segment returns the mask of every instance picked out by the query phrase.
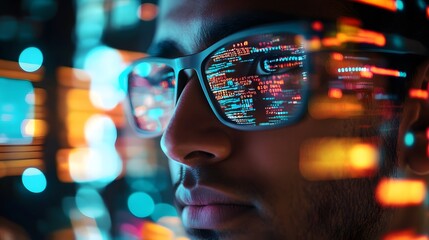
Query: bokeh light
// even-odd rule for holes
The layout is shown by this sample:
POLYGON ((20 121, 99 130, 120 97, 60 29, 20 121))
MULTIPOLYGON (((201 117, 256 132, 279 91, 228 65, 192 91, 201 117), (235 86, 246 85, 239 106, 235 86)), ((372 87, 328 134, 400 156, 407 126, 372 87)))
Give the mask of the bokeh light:
POLYGON ((22 182, 25 188, 29 191, 35 193, 40 193, 44 191, 46 189, 47 185, 47 181, 45 176, 42 171, 36 168, 28 168, 23 172, 22 177, 22 182))
POLYGON ((379 156, 378 151, 376 146, 371 144, 362 143, 362 139, 354 138, 321 138, 319 139, 311 139, 302 144, 300 151, 300 171, 303 177, 309 180, 328 180, 352 178, 368 177, 373 175, 378 168, 379 156))
POLYGON ((88 72, 91 77, 90 94, 90 98, 93 105, 101 109, 110 110, 114 108, 119 103, 124 99, 126 90, 123 89, 119 81, 119 77, 125 65, 118 51, 106 46, 98 46, 91 50, 86 56, 84 64, 84 69, 88 72))
POLYGON ((152 212, 151 217, 155 222, 164 217, 173 217, 178 216, 177 212, 174 206, 171 205, 166 203, 159 203, 155 205, 153 213, 152 212))
POLYGON ((404 141, 405 145, 409 147, 413 145, 415 140, 414 135, 412 133, 408 132, 407 132, 404 137, 404 141))
POLYGON ((0 78, 0 122, 1 120, 0 129, 0 144, 27 144, 32 142, 32 135, 26 134, 26 124, 28 120, 34 118, 34 106, 30 100, 29 96, 34 96, 34 89, 31 83, 27 81, 19 81, 11 79, 0 78))
POLYGON ((34 72, 38 70, 42 65, 43 61, 43 55, 40 49, 39 49, 35 47, 28 47, 22 51, 19 57, 19 64, 22 70, 23 70, 27 72, 34 72))
POLYGON ((68 167, 70 175, 75 182, 89 182, 100 187, 102 187, 108 184, 118 177, 122 170, 122 162, 118 154, 114 148, 97 149, 89 148, 79 148, 73 150, 69 152, 68 159, 68 167))
POLYGON ((129 0, 125 1, 114 1, 113 3, 114 5, 112 9, 111 22, 112 26, 116 28, 121 28, 134 25, 138 22, 138 17, 134 14, 133 14, 138 7, 138 3, 139 4, 137 0, 129 0))
POLYGON ((144 21, 150 21, 156 18, 156 17, 158 13, 158 9, 157 5, 150 3, 144 3, 140 5, 138 9, 137 14, 140 19, 144 21))
POLYGON ((404 2, 401 0, 396 0, 396 6, 397 10, 401 11, 404 10, 404 2))
POLYGON ((130 195, 127 202, 128 203, 128 207, 131 213, 137 217, 143 218, 146 217, 150 216, 153 212, 155 208, 155 204, 151 196, 146 193, 142 192, 135 192, 130 195))
POLYGON ((114 148, 117 137, 117 131, 115 125, 110 117, 105 115, 97 114, 91 117, 86 121, 85 126, 85 137, 87 142, 89 146, 94 147, 109 147, 114 148))
POLYGON ((376 198, 379 203, 383 206, 390 207, 400 207, 420 204, 424 201, 426 194, 426 187, 425 183, 421 180, 395 179, 382 179, 379 183, 376 190, 376 198))
POLYGON ((394 231, 387 234, 381 239, 383 240, 429 240, 429 237, 424 235, 419 235, 412 229, 405 229, 407 230, 398 231, 394 231))
POLYGON ((84 215, 90 218, 98 218, 104 215, 106 211, 103 200, 99 193, 95 190, 91 188, 89 188, 83 187, 78 190, 76 196, 76 205, 80 212, 84 215))

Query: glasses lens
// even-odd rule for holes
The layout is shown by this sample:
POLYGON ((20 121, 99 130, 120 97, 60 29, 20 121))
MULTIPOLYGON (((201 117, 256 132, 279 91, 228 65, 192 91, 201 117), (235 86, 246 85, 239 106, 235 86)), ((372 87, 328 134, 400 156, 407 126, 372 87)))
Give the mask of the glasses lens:
POLYGON ((153 135, 161 134, 171 118, 174 108, 174 95, 175 77, 174 70, 170 67, 161 63, 142 62, 135 65, 129 74, 128 77, 129 99, 131 104, 131 111, 134 118, 135 124, 144 134, 153 135))
POLYGON ((304 99, 303 95, 307 80, 307 73, 305 69, 306 54, 302 42, 303 38, 295 34, 283 33, 276 34, 261 34, 248 37, 222 47, 209 56, 205 64, 205 76, 218 109, 226 121, 237 125, 244 125, 263 126, 284 124, 298 119, 304 107, 304 99))

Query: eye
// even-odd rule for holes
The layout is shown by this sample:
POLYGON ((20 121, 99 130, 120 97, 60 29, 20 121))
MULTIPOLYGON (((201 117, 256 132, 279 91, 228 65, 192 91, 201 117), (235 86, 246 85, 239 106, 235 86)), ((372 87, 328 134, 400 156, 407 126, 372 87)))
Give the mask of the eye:
POLYGON ((257 59, 257 66, 256 73, 262 75, 292 73, 302 68, 302 64, 305 59, 305 56, 289 55, 265 55, 257 59))

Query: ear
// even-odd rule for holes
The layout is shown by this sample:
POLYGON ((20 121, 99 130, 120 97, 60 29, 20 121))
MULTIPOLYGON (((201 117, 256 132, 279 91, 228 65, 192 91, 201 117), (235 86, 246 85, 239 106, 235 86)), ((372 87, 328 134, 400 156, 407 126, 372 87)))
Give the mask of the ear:
POLYGON ((419 67, 415 76, 414 77, 409 96, 404 104, 404 109, 401 121, 398 138, 398 154, 400 166, 407 167, 415 173, 418 174, 429 174, 429 83, 429 61, 427 61, 419 67), (415 94, 410 93, 413 90, 417 90, 415 94))

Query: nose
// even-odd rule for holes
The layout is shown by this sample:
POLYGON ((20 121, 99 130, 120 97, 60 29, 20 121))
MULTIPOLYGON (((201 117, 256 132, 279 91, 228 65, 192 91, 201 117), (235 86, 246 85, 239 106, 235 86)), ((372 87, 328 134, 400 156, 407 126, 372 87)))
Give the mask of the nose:
POLYGON ((212 111, 206 99, 199 83, 197 77, 191 77, 181 93, 177 103, 175 112, 161 139, 161 147, 167 157, 173 160, 192 168, 217 163, 226 159, 231 154, 232 146, 231 136, 228 133, 231 129, 223 125, 216 117, 212 111))

